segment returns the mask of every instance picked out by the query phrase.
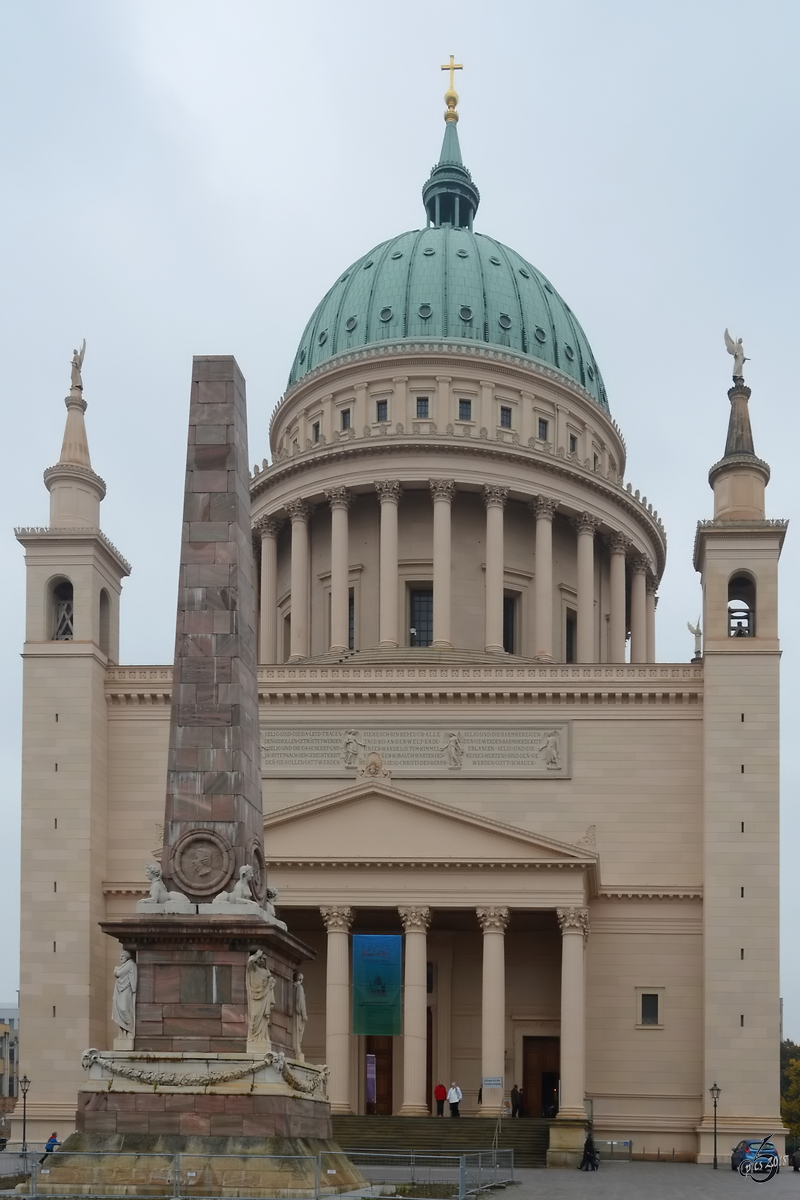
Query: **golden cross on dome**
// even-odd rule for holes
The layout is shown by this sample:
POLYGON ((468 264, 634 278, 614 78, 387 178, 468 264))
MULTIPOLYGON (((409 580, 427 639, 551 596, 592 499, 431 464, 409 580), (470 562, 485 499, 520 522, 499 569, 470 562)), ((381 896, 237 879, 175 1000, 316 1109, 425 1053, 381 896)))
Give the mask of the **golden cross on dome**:
POLYGON ((463 70, 463 64, 456 64, 454 61, 454 57, 451 53, 449 63, 441 65, 441 70, 446 70, 450 72, 449 87, 450 92, 454 90, 454 72, 457 70, 463 70))

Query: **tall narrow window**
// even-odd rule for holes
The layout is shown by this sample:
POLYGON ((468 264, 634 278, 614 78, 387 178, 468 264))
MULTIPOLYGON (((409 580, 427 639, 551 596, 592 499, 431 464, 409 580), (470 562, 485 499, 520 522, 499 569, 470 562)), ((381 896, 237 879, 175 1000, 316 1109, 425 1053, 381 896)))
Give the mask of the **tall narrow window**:
POLYGON ((350 588, 348 602, 348 646, 351 651, 354 650, 355 608, 354 591, 350 588))
POLYGON ((52 640, 73 640, 74 635, 73 587, 70 582, 66 581, 57 585, 53 591, 53 629, 52 640))
POLYGON ((500 411, 500 426, 503 428, 511 429, 512 425, 512 411, 510 407, 501 406, 500 411))
POLYGON ((504 596, 503 603, 503 648, 505 652, 512 654, 516 652, 515 637, 517 598, 513 596, 504 596))
POLYGON ((747 576, 733 576, 728 585, 728 609, 729 635, 733 637, 755 637, 755 619, 756 591, 754 582, 747 576))
POLYGON ((570 663, 575 663, 577 623, 577 616, 574 610, 567 610, 565 634, 565 662, 570 663))
POLYGON ((381 423, 388 421, 388 400, 383 399, 376 401, 376 422, 381 423))
POLYGON ((576 454, 578 450, 578 439, 576 435, 570 433, 569 438, 569 454, 576 454))
POLYGON ((111 607, 109 595, 106 589, 101 589, 99 600, 99 647, 102 653, 108 656, 110 651, 110 635, 111 607))
POLYGON ((341 410, 341 428, 343 431, 351 429, 351 410, 347 408, 341 410))
POLYGON ((548 420, 539 417, 538 424, 538 435, 539 439, 546 442, 548 439, 548 420))
POLYGON ((320 434, 321 430, 319 421, 312 423, 312 441, 314 444, 319 443, 320 439, 320 434))
POLYGON ((433 593, 431 589, 415 589, 410 592, 410 645, 430 647, 433 637, 433 593))
POLYGON ((660 1023, 659 1018, 659 997, 658 993, 642 993, 641 998, 641 1025, 657 1025, 660 1023))
POLYGON ((427 419, 429 416, 429 398, 424 396, 418 396, 416 400, 416 417, 420 419, 427 419))
POLYGON ((461 421, 472 421, 472 401, 468 399, 459 399, 458 418, 461 421))

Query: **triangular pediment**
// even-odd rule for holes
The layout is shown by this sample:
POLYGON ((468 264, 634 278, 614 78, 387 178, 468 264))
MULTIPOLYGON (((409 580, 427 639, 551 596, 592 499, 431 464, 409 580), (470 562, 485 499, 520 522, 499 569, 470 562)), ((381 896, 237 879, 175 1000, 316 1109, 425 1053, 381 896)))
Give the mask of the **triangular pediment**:
POLYGON ((540 863, 568 867, 595 867, 597 852, 536 834, 405 791, 372 779, 280 811, 265 817, 265 838, 268 861, 382 862, 433 862, 540 863))

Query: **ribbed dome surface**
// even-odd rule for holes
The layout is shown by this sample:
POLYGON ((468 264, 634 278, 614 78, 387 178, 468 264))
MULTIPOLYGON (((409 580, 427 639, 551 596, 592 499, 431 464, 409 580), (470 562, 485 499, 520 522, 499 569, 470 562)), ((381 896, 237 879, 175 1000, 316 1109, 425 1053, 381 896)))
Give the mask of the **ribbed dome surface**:
POLYGON ((447 225, 406 232, 376 247, 344 272, 319 304, 306 327, 291 370, 289 386, 336 355, 387 342, 444 340, 488 344, 547 363, 582 385, 606 411, 608 407, 606 393, 591 348, 575 316, 546 278, 519 254, 491 238, 464 228, 447 225))

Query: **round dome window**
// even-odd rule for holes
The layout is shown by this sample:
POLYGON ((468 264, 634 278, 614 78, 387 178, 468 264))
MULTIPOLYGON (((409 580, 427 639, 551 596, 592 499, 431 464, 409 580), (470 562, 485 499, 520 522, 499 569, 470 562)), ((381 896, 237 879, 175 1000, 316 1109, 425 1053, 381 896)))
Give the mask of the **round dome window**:
POLYGON ((554 291, 552 287, 549 283, 545 283, 544 286, 546 291, 552 295, 554 291))
POLYGON ((435 253, 435 249, 432 247, 426 247, 423 251, 424 256, 433 256, 435 253))
POLYGON ((575 352, 573 348, 567 343, 565 343, 565 353, 567 358, 571 363, 575 357, 575 352))
POLYGON ((499 318, 499 325, 505 330, 509 330, 512 325, 512 321, 509 315, 505 313, 502 313, 499 318))
POLYGON ((326 329, 320 332, 318 339, 318 343, 320 346, 324 345, 327 340, 328 334, 326 329))
POLYGON ((595 377, 595 373, 591 365, 587 367, 587 375, 590 380, 593 381, 595 377))
POLYGON ((392 307, 388 306, 382 308, 379 315, 382 322, 387 322, 391 320, 393 313, 392 307))
POLYGON ((432 314, 432 308, 430 304, 426 303, 422 303, 419 307, 418 311, 420 316, 421 317, 426 320, 430 318, 432 314))
POLYGON ((457 256, 463 259, 468 257, 468 253, 464 248, 457 250, 457 256))
POLYGON ((495 256, 491 256, 489 260, 491 264, 497 266, 501 265, 501 260, 495 256))
POLYGON ((350 316, 345 323, 345 327, 348 332, 353 332, 357 325, 357 318, 354 316, 350 316))
POLYGON ((520 268, 519 270, 519 274, 523 277, 527 279, 530 278, 529 272, 525 269, 524 268, 520 268))
POLYGON ((461 320, 465 322, 469 322, 472 320, 473 314, 471 307, 465 305, 460 308, 459 313, 461 320))
POLYGON ((364 265, 364 270, 366 270, 372 267, 373 265, 374 260, 368 260, 364 265))
POLYGON ((305 348, 301 348, 299 356, 299 362, 302 363, 305 361, 306 356, 306 352, 305 348))
POLYGON ((534 331, 534 335, 537 341, 542 345, 546 340, 546 334, 544 329, 537 326, 534 331))
POLYGON ((401 251, 396 251, 391 255, 391 259, 398 260, 402 258, 403 256, 401 251))

